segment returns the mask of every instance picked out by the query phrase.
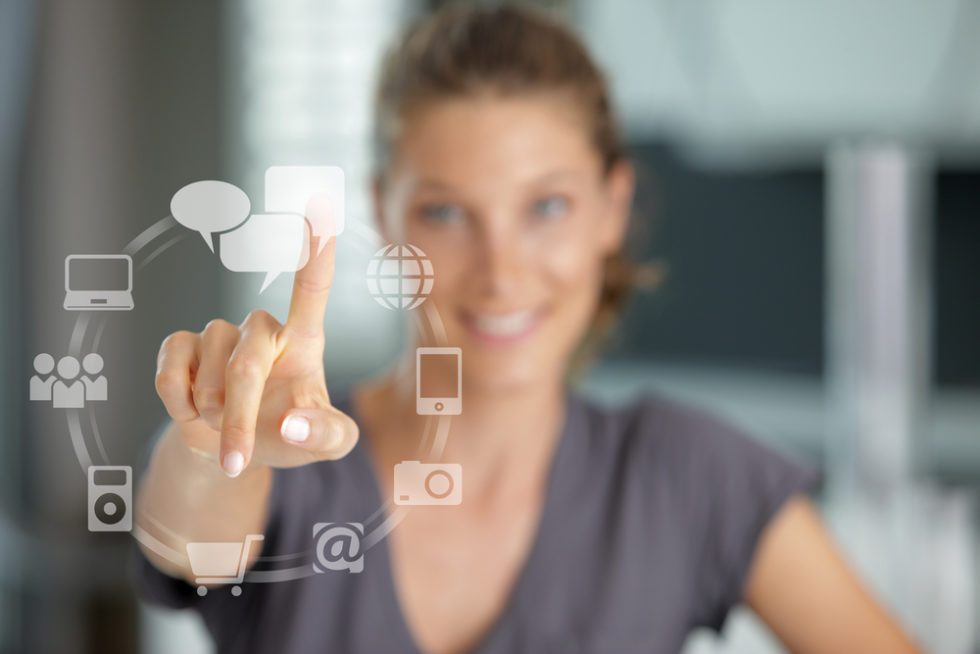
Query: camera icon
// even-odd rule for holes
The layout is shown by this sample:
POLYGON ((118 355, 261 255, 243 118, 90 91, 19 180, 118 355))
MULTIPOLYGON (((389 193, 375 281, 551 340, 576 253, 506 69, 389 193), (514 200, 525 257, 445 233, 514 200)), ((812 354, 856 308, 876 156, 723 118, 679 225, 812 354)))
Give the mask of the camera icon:
POLYGON ((444 463, 422 463, 418 461, 404 461, 394 466, 394 501, 396 505, 460 505, 462 498, 462 472, 460 464, 444 463))

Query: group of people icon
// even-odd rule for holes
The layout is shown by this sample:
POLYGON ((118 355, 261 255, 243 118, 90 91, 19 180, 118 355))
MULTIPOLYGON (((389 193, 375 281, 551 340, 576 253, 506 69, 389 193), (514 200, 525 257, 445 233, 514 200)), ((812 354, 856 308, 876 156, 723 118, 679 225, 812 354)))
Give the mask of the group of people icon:
POLYGON ((96 353, 89 353, 83 358, 81 364, 74 356, 64 356, 57 363, 57 375, 51 374, 55 369, 55 360, 50 354, 40 353, 34 359, 35 374, 30 378, 30 401, 51 401, 54 408, 83 408, 86 401, 107 401, 107 378, 101 374, 104 363, 102 357, 96 353), (78 378, 82 368, 86 374, 78 378))

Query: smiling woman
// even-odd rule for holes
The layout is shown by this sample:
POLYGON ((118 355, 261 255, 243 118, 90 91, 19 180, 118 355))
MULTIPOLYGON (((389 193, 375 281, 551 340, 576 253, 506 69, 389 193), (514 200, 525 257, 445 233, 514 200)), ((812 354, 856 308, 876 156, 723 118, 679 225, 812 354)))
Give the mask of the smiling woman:
MULTIPOLYGON (((806 495, 819 476, 710 417, 651 395, 621 409, 602 409, 569 390, 568 373, 577 349, 636 279, 619 265, 633 192, 633 169, 622 148, 603 78, 575 36, 553 21, 522 9, 453 7, 409 30, 387 58, 380 85, 377 122, 378 173, 374 193, 380 230, 389 241, 416 245, 428 255, 438 278, 429 297, 444 322, 446 339, 463 357, 436 357, 426 366, 426 389, 460 389, 465 402, 443 453, 445 470, 465 470, 465 476, 448 480, 454 501, 412 507, 391 534, 337 572, 248 588, 239 599, 217 592, 198 597, 191 562, 144 552, 140 578, 144 594, 172 606, 192 606, 200 612, 222 651, 379 653, 676 652, 697 625, 721 629, 732 606, 746 601, 791 649, 812 653, 916 651, 843 566, 806 495)), ((414 460, 426 418, 417 414, 411 366, 400 366, 331 399, 323 375, 323 318, 333 274, 334 239, 296 275, 288 320, 282 325, 265 312, 253 312, 240 327, 213 320, 201 333, 179 332, 163 342, 156 379, 158 392, 174 420, 158 445, 138 498, 140 525, 178 553, 190 542, 244 542, 249 535, 264 535, 262 554, 276 559, 311 549, 310 535, 326 525, 365 519, 388 497, 401 504, 421 491, 427 465, 414 460)), ((418 331, 414 346, 440 346, 418 331)), ((344 543, 358 532, 348 525, 344 543)))
MULTIPOLYGON (((378 181, 384 182, 395 168, 392 158, 405 150, 403 140, 434 142, 422 133, 429 122, 429 132, 448 129, 432 111, 441 106, 444 115, 458 113, 460 99, 470 100, 462 108, 495 100, 496 111, 483 114, 484 126, 462 117, 456 124, 472 138, 471 129, 496 142, 492 150, 473 142, 474 153, 486 153, 483 164, 474 159, 469 164, 495 166, 485 158, 498 151, 505 169, 513 174, 527 195, 518 211, 530 225, 591 216, 578 191, 588 191, 580 183, 597 180, 601 175, 632 176, 632 170, 611 171, 625 160, 625 149, 602 75, 581 44, 566 31, 545 20, 528 20, 526 12, 498 11, 491 26, 488 21, 472 21, 464 28, 460 11, 442 11, 407 34, 399 47, 390 50, 384 62, 376 109, 374 139, 378 181), (549 132, 537 128, 557 117, 578 136, 579 153, 587 149, 588 157, 566 158, 565 142, 547 143, 549 132), (528 120, 527 106, 536 111, 537 125, 528 120), (585 160, 588 167, 576 169, 568 164, 585 160), (512 169, 516 161, 525 162, 524 170, 512 169)), ((589 356, 614 322, 633 288, 653 286, 659 276, 656 267, 635 265, 620 247, 605 253, 600 294, 591 325, 574 367, 589 356)), ((413 215, 434 222, 461 222, 467 218, 467 208, 447 180, 419 180, 420 194, 413 215)), ((485 315, 481 323, 492 331, 494 325, 501 325, 505 332, 519 331, 533 321, 534 313, 527 311, 502 324, 485 315)), ((560 234, 560 227, 539 228, 538 255, 548 254, 548 236, 560 234)), ((472 170, 458 173, 468 180, 480 179, 487 171, 472 170)), ((593 236, 600 236, 602 223, 595 221, 593 236)), ((443 156, 459 156, 459 150, 451 147, 443 156)), ((511 190, 515 184, 501 180, 501 185, 511 190)), ((577 233, 588 233, 589 228, 581 225, 577 233)))

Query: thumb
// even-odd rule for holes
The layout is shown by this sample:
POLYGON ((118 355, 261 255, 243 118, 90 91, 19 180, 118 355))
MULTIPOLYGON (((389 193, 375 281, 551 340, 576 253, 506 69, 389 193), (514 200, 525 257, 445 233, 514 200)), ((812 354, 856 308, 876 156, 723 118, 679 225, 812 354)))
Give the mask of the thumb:
POLYGON ((280 437, 289 445, 307 450, 314 454, 317 459, 338 459, 347 455, 358 442, 359 430, 355 422, 347 415, 333 407, 312 409, 291 409, 284 414, 280 424, 280 437))

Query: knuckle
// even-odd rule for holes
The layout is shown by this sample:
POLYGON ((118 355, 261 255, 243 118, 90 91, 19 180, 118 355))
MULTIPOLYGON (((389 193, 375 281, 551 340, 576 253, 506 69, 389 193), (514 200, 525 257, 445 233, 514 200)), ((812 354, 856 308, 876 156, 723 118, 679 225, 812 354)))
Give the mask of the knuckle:
POLYGON ((181 330, 170 334, 162 341, 160 349, 161 353, 174 349, 192 341, 197 338, 197 335, 185 330, 181 330))
POLYGON ((278 325, 278 321, 267 311, 262 309, 257 309, 250 312, 246 317, 242 325, 244 327, 269 327, 278 325))
POLYGON ((181 421, 191 420, 197 416, 197 411, 189 400, 189 382, 186 375, 177 370, 170 369, 158 373, 155 378, 155 387, 158 395, 161 399, 168 413, 174 420, 181 421))
POLYGON ((238 330, 235 326, 223 319, 213 319, 207 323, 201 333, 203 338, 210 339, 227 333, 231 330, 238 330))
POLYGON ((262 377, 264 369, 260 360, 253 355, 245 353, 237 353, 230 358, 227 365, 227 372, 230 377, 235 378, 240 378, 253 379, 262 377))
POLYGON ((176 369, 168 368, 159 371, 155 377, 155 386, 157 393, 161 396, 174 396, 186 392, 188 385, 188 379, 184 373, 176 369))
POLYGON ((193 393, 193 398, 196 405, 200 410, 205 411, 223 406, 224 394, 221 389, 209 388, 201 388, 195 387, 193 393))
POLYGON ((240 419, 231 419, 224 422, 222 429, 222 440, 230 445, 235 446, 246 444, 251 442, 254 432, 254 427, 249 425, 240 419))
POLYGON ((331 290, 332 283, 332 279, 326 279, 322 280, 299 276, 294 281, 295 285, 300 289, 307 292, 319 294, 326 293, 331 290))
POLYGON ((310 388, 308 385, 298 385, 298 387, 293 389, 290 394, 291 405, 295 407, 315 407, 322 406, 328 403, 325 392, 322 390, 310 388))

